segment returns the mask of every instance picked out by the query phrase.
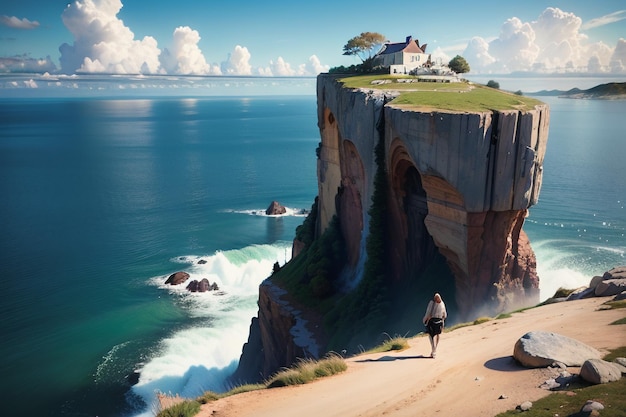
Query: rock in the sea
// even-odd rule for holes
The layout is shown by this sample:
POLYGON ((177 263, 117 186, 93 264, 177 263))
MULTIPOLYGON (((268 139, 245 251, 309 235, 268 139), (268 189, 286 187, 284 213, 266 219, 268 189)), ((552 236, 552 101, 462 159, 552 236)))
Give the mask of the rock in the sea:
POLYGON ((599 282, 595 289, 595 295, 600 297, 607 296, 617 295, 626 290, 626 278, 619 279, 610 279, 599 282))
POLYGON ((568 366, 580 366, 588 359, 599 359, 601 356, 599 351, 583 343, 565 336, 551 332, 539 331, 533 331, 527 333, 518 340, 514 347, 514 358, 521 364, 526 367, 534 368, 551 366, 554 362, 561 362, 568 366))
POLYGON ((276 201, 272 201, 268 208, 266 210, 266 215, 278 215, 285 214, 286 212, 286 208, 276 201))
POLYGON ((617 380, 621 379, 622 373, 622 369, 620 365, 599 359, 589 359, 584 362, 581 368, 580 373, 581 378, 593 384, 600 384, 617 381, 617 380))
POLYGON ((174 285, 178 285, 185 282, 190 276, 189 274, 185 272, 179 271, 169 276, 165 283, 166 284, 174 285))
POLYGON ((195 280, 191 281, 187 286, 186 289, 191 292, 200 292, 215 291, 219 290, 217 283, 211 284, 207 278, 203 278, 201 281, 195 280))
POLYGON ((205 292, 210 290, 210 284, 208 279, 207 278, 203 278, 198 284, 198 292, 205 292))

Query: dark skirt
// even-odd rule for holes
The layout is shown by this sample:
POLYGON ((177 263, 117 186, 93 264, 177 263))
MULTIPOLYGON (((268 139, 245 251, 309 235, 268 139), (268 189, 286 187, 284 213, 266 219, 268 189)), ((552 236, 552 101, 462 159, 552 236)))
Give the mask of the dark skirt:
POLYGON ((443 319, 437 318, 431 318, 427 323, 427 330, 430 336, 434 336, 440 334, 442 331, 444 322, 443 319))

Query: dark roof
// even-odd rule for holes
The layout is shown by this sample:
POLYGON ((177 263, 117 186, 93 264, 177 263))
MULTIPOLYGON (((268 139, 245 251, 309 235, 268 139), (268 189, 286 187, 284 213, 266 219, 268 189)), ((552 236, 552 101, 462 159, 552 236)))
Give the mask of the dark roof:
POLYGON ((388 43, 390 44, 385 44, 383 49, 380 53, 381 55, 384 54, 391 54, 402 51, 407 47, 406 43, 388 43))
POLYGON ((406 52, 420 53, 424 53, 424 49, 420 47, 417 40, 414 41, 411 36, 408 36, 404 42, 394 43, 388 43, 384 44, 381 50, 378 54, 379 55, 391 54, 403 51, 408 48, 411 49, 406 52))

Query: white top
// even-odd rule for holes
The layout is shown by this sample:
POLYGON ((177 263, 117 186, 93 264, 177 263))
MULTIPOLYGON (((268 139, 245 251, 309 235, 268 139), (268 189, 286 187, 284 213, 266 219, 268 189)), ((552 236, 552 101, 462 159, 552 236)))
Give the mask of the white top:
POLYGON ((445 304, 443 300, 439 303, 434 302, 434 300, 431 300, 428 305, 423 321, 425 322, 432 317, 437 318, 446 319, 447 315, 445 304))

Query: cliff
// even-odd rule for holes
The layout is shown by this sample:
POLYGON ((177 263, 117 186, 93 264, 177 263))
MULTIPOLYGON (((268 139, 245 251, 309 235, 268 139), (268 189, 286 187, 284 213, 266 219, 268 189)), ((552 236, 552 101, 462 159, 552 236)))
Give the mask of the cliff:
MULTIPOLYGON (((347 88, 333 76, 319 75, 317 84, 318 118, 321 140, 318 152, 318 198, 315 236, 322 236, 336 217, 345 245, 345 263, 341 274, 332 278, 337 292, 344 294, 358 288, 369 257, 382 256, 386 269, 383 282, 376 285, 403 288, 447 288, 446 300, 462 321, 479 314, 492 314, 536 303, 539 297, 535 255, 522 228, 528 209, 537 202, 541 184, 543 159, 548 135, 549 111, 547 105, 537 102, 531 106, 475 111, 443 110, 418 104, 398 104, 399 90, 368 88, 347 88), (373 197, 377 194, 385 196, 384 220, 385 250, 375 254, 366 251, 373 197), (450 272, 433 277, 423 272, 438 258, 444 258, 450 272), (376 145, 382 145, 383 165, 377 164, 376 145), (384 173, 383 191, 375 180, 377 174, 384 173)), ((275 301, 276 309, 264 308, 263 294, 260 300, 258 326, 269 333, 255 350, 249 341, 249 354, 262 352, 265 360, 253 371, 265 375, 294 361, 302 348, 290 333, 293 323, 283 321, 280 301, 275 301)), ((433 293, 425 290, 418 297, 427 301, 433 293)), ((392 299, 384 301, 387 305, 400 302, 392 299)), ((324 351, 325 345, 318 340, 319 350, 324 351)), ((243 354, 241 363, 246 363, 248 355, 243 354)), ((460 94, 469 90, 440 94, 460 94)))

